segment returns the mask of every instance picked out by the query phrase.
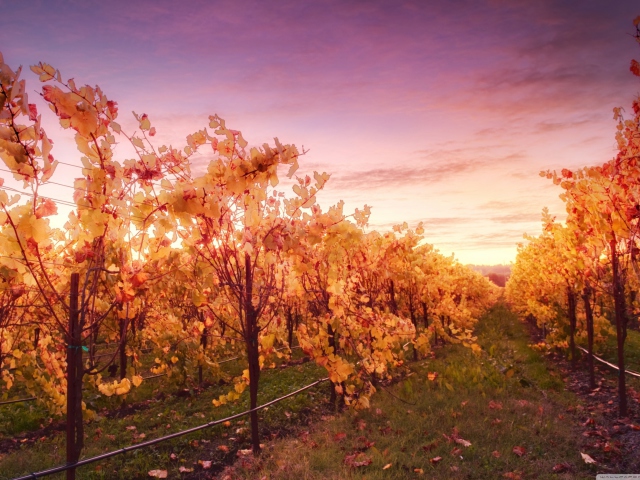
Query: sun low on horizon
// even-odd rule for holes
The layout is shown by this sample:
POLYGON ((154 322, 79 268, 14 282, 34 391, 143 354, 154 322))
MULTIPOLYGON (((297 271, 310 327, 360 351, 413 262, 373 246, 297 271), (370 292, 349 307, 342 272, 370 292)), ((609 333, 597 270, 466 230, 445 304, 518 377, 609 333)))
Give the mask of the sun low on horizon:
MULTIPOLYGON (((60 161, 55 180, 42 193, 56 199, 72 201, 70 189, 81 162, 72 135, 62 129, 37 96, 37 77, 28 67, 42 61, 52 65, 78 84, 98 85, 120 107, 123 126, 135 127, 137 120, 129 112, 148 115, 156 129, 158 142, 184 147, 186 135, 207 126, 209 115, 217 114, 255 146, 273 142, 273 137, 300 148, 300 173, 326 172, 332 176, 318 199, 324 209, 343 199, 346 213, 368 204, 372 212, 367 229, 385 231, 405 221, 411 228, 423 222, 425 241, 463 263, 491 265, 511 263, 524 233, 538 235, 544 206, 561 221, 565 214, 559 188, 538 173, 542 170, 572 169, 606 162, 616 154, 614 107, 628 108, 640 89, 628 66, 639 46, 630 35, 638 10, 636 2, 529 1, 433 2, 409 1, 190 2, 185 8, 173 2, 24 1, 14 4, 0 0, 0 50, 7 65, 22 66, 30 96, 43 114, 43 125, 55 142, 52 154, 60 161)), ((1 173, 6 186, 20 187, 8 174, 1 173)), ((205 157, 193 167, 206 169, 205 157)), ((69 214, 62 205, 60 216, 69 214)))

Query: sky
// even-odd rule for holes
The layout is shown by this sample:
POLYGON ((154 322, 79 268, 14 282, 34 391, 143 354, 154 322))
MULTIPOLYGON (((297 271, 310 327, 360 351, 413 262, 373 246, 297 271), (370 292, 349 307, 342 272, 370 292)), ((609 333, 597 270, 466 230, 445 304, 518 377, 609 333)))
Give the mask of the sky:
MULTIPOLYGON (((326 172, 332 175, 318 202, 325 208, 343 199, 347 213, 367 204, 372 207, 369 229, 388 230, 395 224, 424 222, 426 240, 446 255, 454 254, 462 263, 491 264, 512 262, 523 233, 539 234, 542 208, 546 206, 561 221, 565 216, 559 188, 538 174, 542 171, 603 163, 616 155, 612 107, 629 107, 640 90, 640 81, 629 72, 630 60, 640 56, 632 22, 640 13, 638 1, 530 0, 339 1, 335 0, 189 1, 0 0, 0 51, 13 69, 22 64, 32 100, 40 84, 27 67, 43 60, 79 84, 99 85, 109 98, 119 103, 121 124, 131 132, 136 122, 128 112, 146 113, 158 131, 157 140, 182 147, 188 134, 208 126, 208 115, 217 114, 255 146, 278 139, 309 151, 300 159, 300 173, 326 172)), ((41 109, 47 134, 56 141, 52 154, 60 161, 81 165, 70 134, 61 130, 52 114, 41 109)), ((53 180, 70 185, 80 170, 60 164, 53 180)), ((53 184, 46 193, 55 198, 71 198, 72 191, 53 184)), ((201 158, 194 169, 203 168, 207 159, 201 158)))

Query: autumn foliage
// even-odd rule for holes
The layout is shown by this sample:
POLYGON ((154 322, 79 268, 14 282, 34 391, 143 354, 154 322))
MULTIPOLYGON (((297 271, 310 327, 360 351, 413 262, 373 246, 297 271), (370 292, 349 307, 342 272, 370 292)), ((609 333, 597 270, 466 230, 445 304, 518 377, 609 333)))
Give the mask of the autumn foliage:
MULTIPOLYGON (((79 396, 83 385, 107 396, 123 396, 142 383, 141 353, 150 349, 155 360, 153 374, 166 373, 170 382, 193 382, 195 373, 216 379, 226 376, 219 361, 238 354, 247 367, 215 405, 236 401, 248 387, 252 406, 257 406, 260 371, 273 365, 274 356, 287 356, 294 341, 328 373, 334 397, 355 408, 365 408, 378 383, 406 360, 405 354, 425 355, 436 338, 478 349, 472 331, 477 318, 495 299, 495 288, 487 280, 425 244, 423 226, 400 225, 386 234, 367 230, 369 207, 346 214, 341 203, 324 210, 315 200, 330 178, 326 173, 296 176, 303 151, 275 140, 273 145, 252 146, 220 117, 212 115, 206 127, 187 136, 183 149, 155 144, 156 129, 147 115, 134 114, 137 128, 129 133, 119 124, 119 107, 98 87, 80 86, 44 62, 30 68, 44 85, 40 93, 63 128, 73 132, 79 155, 74 184, 59 178, 56 183, 73 188, 72 200, 43 197, 39 188, 55 180, 57 166, 52 142, 41 126, 41 115, 29 100, 25 81, 0 58, 0 156, 19 189, 0 184, 0 382, 4 399, 18 383, 58 415, 65 412, 69 348, 79 356, 79 396), (71 273, 79 273, 78 334, 69 331, 71 273), (62 228, 54 228, 51 221, 61 203, 74 207, 62 228), (115 145, 128 142, 136 156, 128 159, 117 158, 115 145), (193 168, 196 153, 209 164, 199 175, 193 168), (294 182, 291 190, 278 188, 283 174, 294 182)), ((256 415, 252 419, 253 449, 259 449, 256 415)), ((83 404, 85 419, 93 414, 83 404)))
MULTIPOLYGON (((632 112, 627 117, 621 108, 613 108, 616 131, 617 155, 605 163, 576 170, 562 169, 560 173, 548 171, 539 173, 563 189, 560 197, 566 205, 567 217, 564 225, 557 222, 544 210, 543 215, 543 232, 537 237, 527 237, 528 243, 520 245, 512 275, 507 285, 507 295, 513 305, 522 315, 534 318, 547 334, 548 345, 569 348, 575 365, 576 354, 575 345, 576 337, 584 337, 587 342, 591 387, 595 388, 593 372, 593 346, 604 339, 606 332, 615 334, 617 341, 617 366, 622 373, 625 369, 624 347, 629 323, 637 321, 640 305, 637 293, 640 283, 638 232, 640 227, 640 97, 636 97, 632 104, 632 112)), ((626 416, 627 408, 625 375, 618 375, 620 416, 626 416)), ((636 37, 640 44, 640 16, 634 22, 636 37)), ((638 62, 633 60, 630 68, 634 75, 639 75, 638 62)))

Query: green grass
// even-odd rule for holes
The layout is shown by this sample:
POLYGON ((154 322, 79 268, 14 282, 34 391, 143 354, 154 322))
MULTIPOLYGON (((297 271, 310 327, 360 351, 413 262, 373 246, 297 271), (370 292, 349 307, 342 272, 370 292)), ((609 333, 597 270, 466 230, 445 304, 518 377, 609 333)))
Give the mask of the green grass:
POLYGON ((308 434, 272 443, 259 461, 235 467, 235 475, 241 478, 296 479, 396 479, 419 478, 454 479, 495 479, 511 473, 512 478, 566 479, 595 477, 595 470, 582 461, 579 448, 581 431, 575 429, 576 422, 567 411, 568 407, 579 405, 578 399, 565 390, 558 374, 549 370, 542 355, 528 346, 530 342, 521 323, 504 306, 498 305, 481 320, 477 333, 484 352, 478 356, 462 346, 452 345, 437 349, 435 358, 410 364, 410 371, 405 379, 375 395, 370 411, 346 412, 314 425, 308 434), (370 459, 371 465, 357 467, 346 465, 345 458, 359 452, 356 461, 370 459), (572 466, 568 473, 553 473, 553 466, 565 462, 572 466), (515 446, 524 448, 525 454, 521 457, 512 452, 515 446), (468 448, 454 441, 456 436, 471 443, 468 448), (438 372, 436 381, 428 381, 428 372, 438 372), (431 460, 441 456, 439 463, 431 460))
MULTIPOLYGON (((177 388, 162 377, 146 381, 129 395, 125 405, 137 404, 139 409, 124 416, 113 416, 120 408, 120 400, 113 398, 98 398, 89 391, 85 395, 92 406, 97 409, 100 418, 85 425, 86 439, 82 459, 186 429, 248 410, 248 389, 237 403, 216 408, 210 401, 229 390, 230 385, 212 386, 201 393, 187 398, 170 395, 177 388)), ((183 466, 202 473, 202 467, 197 464, 198 460, 213 461, 213 471, 234 458, 237 450, 249 448, 248 417, 231 422, 230 426, 221 425, 77 469, 79 479, 150 479, 147 472, 154 469, 168 470, 170 478, 181 478, 178 468, 183 466), (219 444, 229 448, 228 452, 218 450, 219 444)), ((24 443, 16 450, 0 456, 0 479, 8 479, 66 463, 64 432, 59 432, 33 442, 24 443)), ((322 377, 324 371, 311 362, 283 369, 264 370, 262 374, 259 403, 263 403, 286 394, 322 377)), ((288 430, 290 422, 300 422, 317 406, 322 384, 313 389, 271 407, 260 414, 264 433, 288 430)), ((17 404, 0 408, 3 425, 7 425, 24 415, 25 420, 14 428, 4 427, 0 439, 38 427, 47 414, 35 404, 17 404)), ((46 478, 63 479, 65 474, 57 474, 46 478)), ((232 368, 241 370, 241 366, 228 364, 232 368)))

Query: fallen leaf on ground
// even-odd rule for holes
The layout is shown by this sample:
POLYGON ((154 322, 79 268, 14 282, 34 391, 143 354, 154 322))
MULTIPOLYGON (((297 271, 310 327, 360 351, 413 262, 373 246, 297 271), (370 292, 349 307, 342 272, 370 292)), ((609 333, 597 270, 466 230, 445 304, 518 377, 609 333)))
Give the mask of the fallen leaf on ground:
POLYGON ((590 455, 580 452, 580 454, 582 458, 586 464, 593 464, 597 463, 590 455))
POLYGON ((502 410, 502 403, 500 402, 489 401, 489 408, 491 409, 502 410))
POLYGON ((333 438, 335 440, 333 441, 339 442, 345 439, 347 435, 343 432, 338 432, 340 433, 336 433, 333 438))
POLYGON ((437 379, 438 373, 436 372, 428 372, 427 377, 429 381, 435 381, 436 377, 437 379))
POLYGON ((424 451, 429 451, 435 448, 438 444, 437 440, 432 442, 422 447, 424 451))
POLYGON ((182 473, 189 473, 194 471, 194 468, 189 468, 182 466, 179 467, 179 472, 182 473))
POLYGON ((382 469, 384 470, 389 469, 392 465, 392 463, 389 463, 385 465, 382 469))
POLYGON ((349 466, 355 468, 363 466, 367 466, 372 463, 372 459, 364 454, 361 453, 354 454, 345 456, 344 463, 349 466))
POLYGON ((456 437, 455 442, 464 446, 464 447, 468 447, 472 445, 471 442, 461 438, 457 438, 456 437))
POLYGON ((508 472, 504 474, 503 473, 503 477, 508 478, 512 480, 521 480, 522 476, 518 473, 520 472, 513 471, 515 472, 508 472))
POLYGON ((526 453, 526 451, 524 447, 518 446, 514 446, 512 452, 515 454, 521 457, 522 456, 526 453))
POLYGON ((570 464, 566 463, 560 463, 555 465, 552 469, 554 473, 564 473, 570 470, 571 466, 570 464))
POLYGON ((212 465, 212 461, 208 461, 198 460, 198 464, 202 466, 203 469, 210 469, 212 465))
POLYGON ((492 456, 495 458, 500 458, 501 455, 499 451, 496 450, 492 452, 492 456))
POLYGON ((219 445, 217 448, 218 451, 223 451, 221 452, 228 453, 229 451, 229 447, 225 445, 219 445))
POLYGON ((442 460, 442 457, 438 456, 439 457, 435 457, 431 459, 430 458, 430 462, 433 464, 436 464, 442 460))
POLYGON ((148 474, 150 477, 161 478, 167 478, 167 470, 152 470, 148 472, 148 474))

